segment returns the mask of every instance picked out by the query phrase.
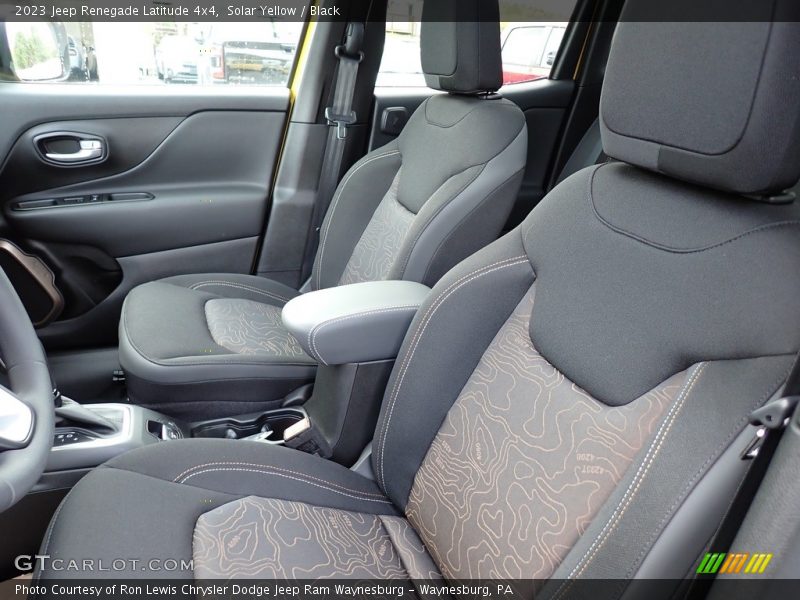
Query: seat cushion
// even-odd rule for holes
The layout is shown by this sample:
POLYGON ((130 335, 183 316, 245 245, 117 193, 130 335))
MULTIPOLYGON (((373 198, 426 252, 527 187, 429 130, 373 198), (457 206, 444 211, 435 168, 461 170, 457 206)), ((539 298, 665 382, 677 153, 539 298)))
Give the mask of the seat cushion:
POLYGON ((129 295, 123 308, 120 326, 120 362, 127 375, 129 397, 133 402, 188 420, 210 418, 271 408, 287 394, 311 380, 315 373, 315 363, 281 324, 281 307, 299 292, 271 280, 246 275, 212 274, 174 277, 137 287, 129 295))
MULTIPOLYGON (((363 578, 437 578, 437 571, 412 528, 371 481, 339 465, 298 451, 252 442, 221 440, 186 440, 155 445, 126 454, 91 472, 72 490, 55 515, 42 545, 53 561, 119 559, 124 569, 90 574, 94 577, 217 579, 256 577, 263 579, 276 578, 358 577, 363 578)), ((39 577, 86 577, 87 572, 41 570, 39 577)))
POLYGON ((306 503, 251 496, 221 506, 200 516, 194 532, 193 552, 195 577, 200 579, 241 578, 271 579, 366 578, 434 578, 439 574, 418 536, 403 517, 369 514, 315 506, 306 503))

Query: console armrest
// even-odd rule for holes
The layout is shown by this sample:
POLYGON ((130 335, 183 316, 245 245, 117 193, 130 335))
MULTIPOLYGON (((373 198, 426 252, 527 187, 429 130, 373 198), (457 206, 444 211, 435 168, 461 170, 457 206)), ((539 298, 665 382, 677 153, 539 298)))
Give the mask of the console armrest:
POLYGON ((337 365, 368 362, 396 358, 408 328, 420 305, 426 298, 431 289, 421 284, 407 281, 380 281, 343 286, 307 293, 293 299, 283 307, 282 316, 284 325, 293 335, 308 354, 324 365, 337 365))

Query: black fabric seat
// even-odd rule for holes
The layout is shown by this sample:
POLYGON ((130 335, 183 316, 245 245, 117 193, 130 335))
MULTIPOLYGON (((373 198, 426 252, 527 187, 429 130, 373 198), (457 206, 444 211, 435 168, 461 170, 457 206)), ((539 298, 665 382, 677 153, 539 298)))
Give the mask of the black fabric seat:
MULTIPOLYGON (((514 104, 493 93, 502 83, 497 1, 457 3, 433 1, 425 14, 433 21, 422 35, 422 62, 429 87, 450 93, 432 96, 416 111, 397 140, 365 156, 344 177, 330 205, 320 233, 320 243, 308 288, 312 291, 346 284, 390 279, 409 280, 432 285, 458 262, 497 238, 508 217, 520 187, 527 157, 527 131, 524 113, 514 104), (441 24, 448 17, 464 21, 452 31, 441 24), (482 48, 479 57, 474 56, 474 47, 482 48)), ((280 284, 254 276, 217 274, 188 276, 147 284, 134 289, 126 300, 120 326, 120 363, 127 374, 130 401, 191 420, 274 408, 288 392, 313 378, 315 362, 301 350, 280 323, 280 308, 298 292, 280 284)))
POLYGON ((122 310, 120 325, 120 359, 127 375, 129 397, 133 403, 155 406, 162 411, 194 419, 219 413, 242 414, 258 409, 264 401, 282 397, 314 377, 317 365, 282 326, 281 308, 300 292, 272 280, 246 275, 218 274, 201 274, 174 277, 135 288, 128 296, 122 310))
MULTIPOLYGON (((242 442, 187 441, 163 444, 123 456, 83 478, 61 506, 43 543, 42 554, 73 560, 102 556, 194 559, 194 566, 169 575, 192 577, 516 578, 535 579, 539 599, 581 597, 573 580, 620 580, 618 585, 594 586, 585 597, 622 598, 634 576, 662 580, 649 597, 671 597, 679 580, 695 567, 741 478, 745 464, 738 456, 754 436, 746 415, 778 394, 800 345, 800 206, 770 201, 800 177, 797 161, 777 162, 775 156, 795 157, 800 146, 800 108, 788 100, 800 95, 800 26, 797 3, 786 1, 778 7, 793 18, 781 23, 622 23, 617 30, 606 75, 600 119, 605 152, 619 161, 581 170, 553 190, 520 227, 457 266, 440 281, 412 324, 389 382, 373 444, 374 482, 336 465, 289 450, 242 442), (668 53, 674 66, 704 57, 697 79, 662 63, 668 53)), ((113 575, 141 577, 153 574, 139 571, 113 575)))
MULTIPOLYGON (((342 575, 356 577, 403 577, 406 565, 418 565, 420 576, 436 575, 437 570, 424 551, 420 539, 377 484, 341 466, 301 453, 249 443, 234 445, 221 440, 195 440, 183 445, 153 447, 148 451, 130 453, 99 468, 85 485, 75 488, 57 514, 54 528, 49 531, 42 548, 62 555, 61 539, 66 527, 83 529, 81 554, 90 555, 107 550, 112 539, 125 543, 117 548, 131 559, 144 550, 150 558, 190 562, 195 555, 194 571, 187 568, 158 576, 221 579, 241 577, 276 578, 312 578, 342 575), (97 507, 96 487, 99 483, 138 507, 135 518, 119 519, 119 506, 97 507), (270 537, 243 532, 256 524, 263 510, 275 511, 276 519, 269 525, 270 537), (353 531, 346 542, 328 547, 324 540, 337 537, 337 527, 353 531), (264 556, 257 568, 240 558, 256 548, 264 556), (200 518, 207 525, 191 533, 200 518)), ((115 576, 143 577, 133 569, 115 576)))

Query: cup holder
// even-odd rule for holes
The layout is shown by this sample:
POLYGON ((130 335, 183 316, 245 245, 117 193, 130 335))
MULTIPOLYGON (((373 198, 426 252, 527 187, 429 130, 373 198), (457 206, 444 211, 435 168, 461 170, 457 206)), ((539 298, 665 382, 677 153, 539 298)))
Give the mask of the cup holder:
POLYGON ((247 439, 274 444, 283 444, 283 435, 286 429, 306 418, 306 413, 301 409, 278 409, 278 410, 261 413, 217 419, 196 424, 192 427, 192 437, 199 438, 234 439, 242 440, 247 439))

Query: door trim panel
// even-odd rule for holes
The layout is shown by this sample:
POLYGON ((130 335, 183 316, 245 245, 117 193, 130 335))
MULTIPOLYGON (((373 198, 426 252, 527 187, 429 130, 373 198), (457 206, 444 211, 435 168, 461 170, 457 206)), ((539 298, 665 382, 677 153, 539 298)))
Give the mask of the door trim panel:
POLYGON ((0 203, 22 194, 31 194, 49 188, 57 188, 124 172, 140 164, 158 148, 183 120, 179 117, 162 117, 152 118, 141 117, 135 118, 74 120, 43 123, 28 129, 19 137, 6 158, 4 166, 0 171, 0 203), (42 137, 63 134, 67 132, 80 132, 83 136, 106 140, 106 156, 104 161, 91 164, 75 165, 67 168, 47 162, 41 157, 38 142, 42 137))
POLYGON ((20 235, 30 239, 63 243, 79 243, 98 247, 115 258, 259 235, 264 221, 272 167, 275 163, 284 122, 283 114, 265 112, 207 111, 194 114, 181 122, 153 152, 139 164, 123 173, 7 199, 4 208, 7 223, 20 235), (150 200, 105 202, 80 206, 54 206, 44 210, 14 210, 16 203, 76 196, 117 194, 144 193, 153 196, 150 200))

